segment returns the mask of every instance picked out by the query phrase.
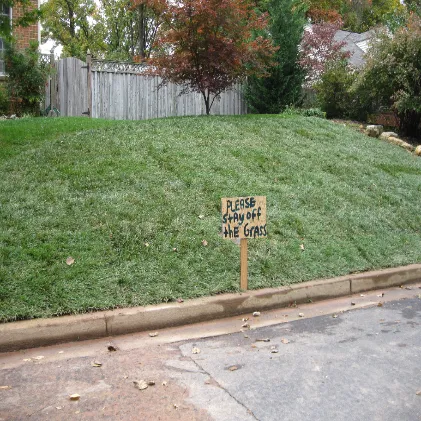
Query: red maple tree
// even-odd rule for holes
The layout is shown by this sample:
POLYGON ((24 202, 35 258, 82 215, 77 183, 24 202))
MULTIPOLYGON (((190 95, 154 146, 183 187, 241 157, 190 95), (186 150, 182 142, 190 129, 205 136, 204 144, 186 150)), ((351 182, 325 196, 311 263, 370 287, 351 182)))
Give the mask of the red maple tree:
POLYGON ((249 0, 183 0, 170 7, 165 29, 158 35, 155 53, 150 62, 156 74, 161 76, 164 84, 170 82, 184 86, 183 92, 193 91, 201 93, 205 102, 206 114, 208 114, 216 97, 235 83, 250 75, 265 75, 273 54, 276 50, 269 40, 262 37, 252 35, 265 30, 267 23, 267 15, 258 16, 249 0))
POLYGON ((301 49, 299 63, 306 72, 306 85, 311 86, 318 80, 325 70, 328 63, 345 59, 349 57, 351 53, 341 50, 347 43, 335 41, 334 37, 337 30, 341 28, 342 24, 341 19, 334 22, 329 22, 314 24, 307 28, 304 33, 300 48, 301 49))

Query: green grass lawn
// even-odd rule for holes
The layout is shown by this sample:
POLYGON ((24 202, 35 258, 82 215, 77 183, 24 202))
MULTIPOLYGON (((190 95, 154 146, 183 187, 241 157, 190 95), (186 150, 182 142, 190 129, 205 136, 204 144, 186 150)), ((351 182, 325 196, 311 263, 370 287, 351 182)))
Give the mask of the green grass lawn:
POLYGON ((266 116, 172 118, 135 122, 119 122, 68 118, 48 119, 44 118, 0 122, 0 322, 163 302, 239 290, 239 246, 221 237, 220 199, 225 196, 267 195, 268 239, 249 240, 249 285, 251 289, 276 286, 361 271, 421 262, 421 159, 397 147, 363 135, 340 125, 317 118, 266 116), (65 261, 71 255, 76 262, 69 267, 65 261))

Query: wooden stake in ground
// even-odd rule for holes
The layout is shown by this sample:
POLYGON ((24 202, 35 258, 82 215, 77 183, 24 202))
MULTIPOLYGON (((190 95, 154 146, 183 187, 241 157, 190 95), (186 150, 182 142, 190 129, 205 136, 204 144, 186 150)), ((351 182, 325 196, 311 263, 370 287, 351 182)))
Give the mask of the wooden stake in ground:
POLYGON ((240 241, 240 288, 244 290, 248 289, 248 242, 247 238, 242 238, 240 241))
POLYGON ((248 196, 250 197, 222 198, 222 230, 223 238, 234 240, 240 239, 240 287, 244 290, 248 290, 248 244, 247 242, 249 238, 260 238, 267 237, 266 216, 266 197, 262 196, 248 196))

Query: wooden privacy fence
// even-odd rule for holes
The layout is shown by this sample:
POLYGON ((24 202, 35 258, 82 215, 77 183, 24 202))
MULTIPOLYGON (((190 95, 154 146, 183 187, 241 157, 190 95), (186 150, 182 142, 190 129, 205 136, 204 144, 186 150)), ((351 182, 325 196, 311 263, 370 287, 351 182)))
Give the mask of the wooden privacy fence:
MULTIPOLYGON (((141 65, 135 64, 91 60, 88 54, 87 63, 75 58, 66 58, 54 62, 55 70, 46 87, 46 94, 45 109, 57 109, 62 116, 73 116, 90 115, 95 118, 138 120, 162 117, 206 114, 202 94, 192 93, 180 95, 182 87, 171 83, 158 89, 162 79, 156 76, 147 76, 140 73, 143 69, 141 65)), ((247 109, 242 93, 240 84, 221 94, 221 98, 215 101, 211 110, 211 114, 230 115, 247 113, 247 109)))

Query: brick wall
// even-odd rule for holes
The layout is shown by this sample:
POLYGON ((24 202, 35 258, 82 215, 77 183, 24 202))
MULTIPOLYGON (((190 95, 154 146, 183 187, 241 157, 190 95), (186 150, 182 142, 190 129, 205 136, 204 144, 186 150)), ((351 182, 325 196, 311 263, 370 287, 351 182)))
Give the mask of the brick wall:
MULTIPOLYGON (((31 41, 38 41, 38 37, 39 29, 38 23, 33 24, 27 27, 18 27, 14 29, 14 35, 17 39, 17 44, 18 48, 24 48, 28 47, 31 41)), ((24 12, 21 5, 18 5, 12 9, 12 18, 13 20, 17 18, 21 17, 24 12)), ((30 0, 33 8, 38 8, 38 0, 30 0)))

